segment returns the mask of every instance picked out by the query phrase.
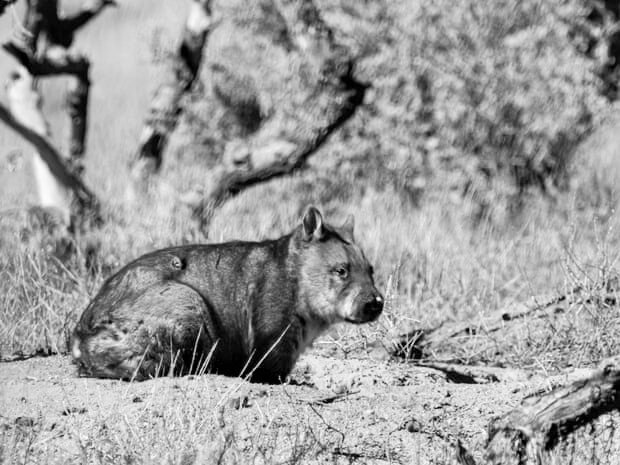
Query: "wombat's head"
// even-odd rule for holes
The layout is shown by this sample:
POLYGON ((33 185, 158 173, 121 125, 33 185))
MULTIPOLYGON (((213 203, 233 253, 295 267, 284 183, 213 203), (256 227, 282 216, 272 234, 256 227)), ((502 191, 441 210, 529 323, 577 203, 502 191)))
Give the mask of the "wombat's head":
POLYGON ((373 269, 360 248, 353 240, 353 218, 349 217, 343 226, 335 227, 324 223, 321 213, 315 207, 310 207, 305 214, 301 224, 296 230, 299 259, 300 294, 314 316, 328 323, 343 321, 358 323, 370 322, 378 318, 383 309, 383 297, 375 286, 373 278, 373 269))

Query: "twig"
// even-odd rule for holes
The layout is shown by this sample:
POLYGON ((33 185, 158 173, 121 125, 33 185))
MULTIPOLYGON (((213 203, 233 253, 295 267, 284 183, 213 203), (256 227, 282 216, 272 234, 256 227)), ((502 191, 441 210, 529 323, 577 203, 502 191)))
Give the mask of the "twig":
POLYGON ((352 392, 345 392, 341 393, 318 398, 314 399, 297 399, 297 401, 309 404, 320 405, 327 405, 357 394, 361 391, 354 391, 352 392))

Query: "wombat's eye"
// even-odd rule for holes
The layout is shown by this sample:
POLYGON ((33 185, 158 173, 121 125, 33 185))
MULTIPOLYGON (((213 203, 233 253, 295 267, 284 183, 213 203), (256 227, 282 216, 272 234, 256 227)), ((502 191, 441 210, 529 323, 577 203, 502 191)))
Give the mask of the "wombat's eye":
POLYGON ((347 264, 343 264, 337 266, 333 268, 333 272, 338 275, 341 279, 345 279, 347 278, 349 273, 347 264))

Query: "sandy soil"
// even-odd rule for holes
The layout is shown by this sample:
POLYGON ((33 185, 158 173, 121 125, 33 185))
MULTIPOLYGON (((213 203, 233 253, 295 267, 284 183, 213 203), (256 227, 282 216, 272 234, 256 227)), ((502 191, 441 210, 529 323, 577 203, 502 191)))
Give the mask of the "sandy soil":
MULTIPOLYGON (((6 435, 24 428, 37 430, 33 452, 66 459, 82 456, 99 440, 103 430, 117 430, 122 435, 134 435, 136 440, 162 437, 162 427, 156 418, 166 418, 173 412, 186 418, 204 418, 205 423, 238 431, 237 437, 252 443, 258 430, 299 431, 301 423, 314 432, 334 461, 430 463, 445 463, 452 454, 452 445, 457 437, 478 456, 486 439, 486 426, 491 419, 517 406, 524 396, 562 380, 533 375, 519 381, 494 382, 483 384, 463 384, 450 382, 441 371, 412 366, 405 363, 364 357, 343 360, 310 352, 301 359, 292 375, 290 384, 275 386, 243 383, 238 379, 212 375, 156 379, 139 383, 133 383, 77 377, 69 357, 55 356, 0 364, 0 429, 6 435)), ((274 440, 273 449, 283 448, 282 441, 274 440)), ((201 429, 193 425, 184 435, 201 429)), ((123 443, 131 448, 134 443, 125 438, 123 443)))

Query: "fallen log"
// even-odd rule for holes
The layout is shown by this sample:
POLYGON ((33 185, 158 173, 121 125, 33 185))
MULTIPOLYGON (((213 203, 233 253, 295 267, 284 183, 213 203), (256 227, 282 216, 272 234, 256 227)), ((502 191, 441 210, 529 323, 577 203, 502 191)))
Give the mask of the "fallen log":
POLYGON ((620 409, 620 356, 615 356, 602 362, 591 377, 576 381, 567 386, 557 388, 545 394, 525 398, 520 407, 492 421, 489 426, 486 459, 489 464, 498 465, 517 464, 522 465, 542 463, 543 457, 577 430, 589 424, 602 415, 620 409))

